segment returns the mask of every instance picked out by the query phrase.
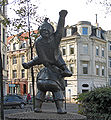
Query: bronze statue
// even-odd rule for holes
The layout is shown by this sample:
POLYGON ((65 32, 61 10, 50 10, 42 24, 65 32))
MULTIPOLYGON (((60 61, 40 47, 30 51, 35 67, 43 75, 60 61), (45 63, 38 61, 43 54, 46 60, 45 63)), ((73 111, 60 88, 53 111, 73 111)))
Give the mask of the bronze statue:
POLYGON ((57 29, 55 33, 54 30, 53 26, 49 23, 48 22, 48 18, 45 19, 43 24, 39 27, 40 35, 35 42, 35 44, 37 55, 34 59, 27 63, 23 63, 23 67, 26 69, 28 69, 33 66, 43 64, 45 67, 38 73, 37 78, 37 82, 38 92, 36 96, 36 107, 34 111, 37 112, 41 112, 42 101, 43 103, 45 96, 45 95, 47 91, 51 91, 53 94, 53 95, 57 109, 57 112, 61 114, 67 113, 63 110, 63 99, 64 101, 63 95, 64 97, 63 92, 65 87, 64 84, 64 77, 70 77, 72 74, 68 69, 63 59, 59 48, 60 42, 62 38, 62 34, 64 29, 65 19, 67 12, 66 10, 61 10, 59 13, 59 19, 57 29))

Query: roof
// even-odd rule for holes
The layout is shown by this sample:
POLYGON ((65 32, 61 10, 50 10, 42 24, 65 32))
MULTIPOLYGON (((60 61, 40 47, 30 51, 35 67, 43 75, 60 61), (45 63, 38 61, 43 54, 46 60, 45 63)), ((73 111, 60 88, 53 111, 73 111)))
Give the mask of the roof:
MULTIPOLYGON (((24 40, 27 41, 29 36, 29 32, 23 33, 22 31, 21 33, 11 36, 10 35, 7 39, 7 44, 9 44, 11 42, 9 41, 16 37, 18 37, 19 40, 24 41, 24 40)), ((33 35, 38 33, 38 30, 33 30, 35 31, 31 31, 30 34, 31 35, 35 36, 36 35, 33 35)))

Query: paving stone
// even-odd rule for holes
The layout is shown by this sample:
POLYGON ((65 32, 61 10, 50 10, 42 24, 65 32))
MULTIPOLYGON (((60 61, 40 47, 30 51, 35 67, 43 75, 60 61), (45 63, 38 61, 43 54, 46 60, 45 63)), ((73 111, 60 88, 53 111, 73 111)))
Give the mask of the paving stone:
POLYGON ((36 113, 32 111, 31 112, 27 112, 12 114, 10 114, 5 117, 6 119, 4 120, 86 120, 86 117, 82 115, 75 113, 60 114, 58 114, 55 112, 48 112, 48 111, 40 113, 36 113))

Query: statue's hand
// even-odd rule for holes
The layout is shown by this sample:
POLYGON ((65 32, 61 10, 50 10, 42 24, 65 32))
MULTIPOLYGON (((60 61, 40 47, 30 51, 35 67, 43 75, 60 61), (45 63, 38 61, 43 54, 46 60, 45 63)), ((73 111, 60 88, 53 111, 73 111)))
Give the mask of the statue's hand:
POLYGON ((22 65, 25 69, 29 69, 30 68, 27 63, 23 63, 22 65))
POLYGON ((67 14, 68 13, 67 10, 61 10, 59 13, 60 16, 65 17, 67 14))

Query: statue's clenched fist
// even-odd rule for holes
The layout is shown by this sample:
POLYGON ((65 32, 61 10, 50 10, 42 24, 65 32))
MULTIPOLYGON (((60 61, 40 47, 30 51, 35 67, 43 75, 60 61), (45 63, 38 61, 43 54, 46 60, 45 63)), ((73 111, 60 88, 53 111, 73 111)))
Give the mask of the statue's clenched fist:
POLYGON ((59 13, 60 16, 65 17, 67 14, 68 13, 67 10, 61 10, 59 13))

